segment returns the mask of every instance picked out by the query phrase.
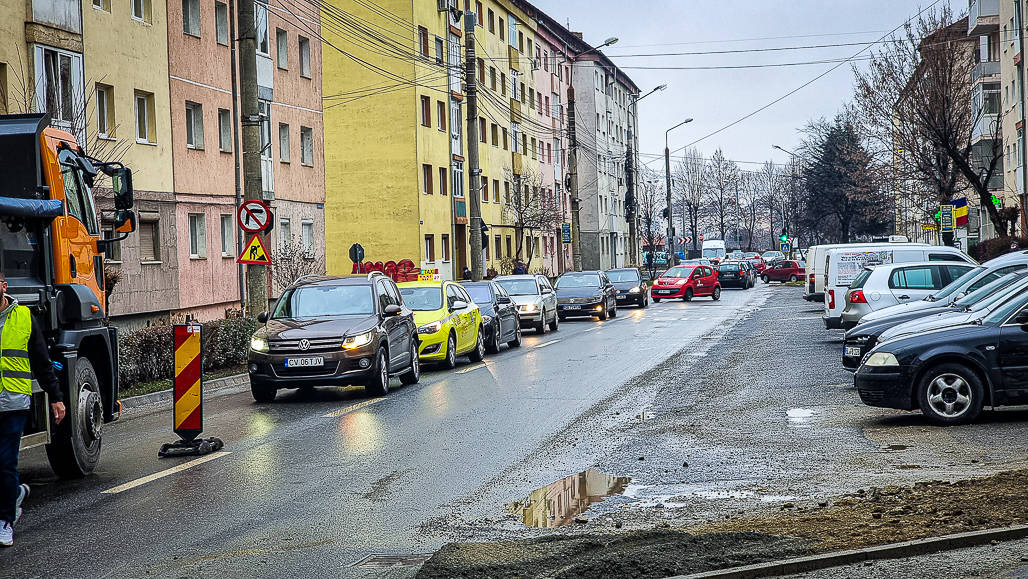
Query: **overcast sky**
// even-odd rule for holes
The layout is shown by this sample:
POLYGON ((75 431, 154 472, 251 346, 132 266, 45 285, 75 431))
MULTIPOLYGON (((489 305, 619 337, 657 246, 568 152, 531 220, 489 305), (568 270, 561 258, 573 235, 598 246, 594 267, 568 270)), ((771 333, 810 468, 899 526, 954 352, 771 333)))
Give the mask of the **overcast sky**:
MULTIPOLYGON (((639 104, 641 150, 644 163, 652 158, 644 154, 663 154, 665 130, 691 116, 695 121, 673 131, 670 138, 672 151, 741 118, 837 65, 819 64, 780 67, 708 70, 640 70, 631 66, 684 67, 735 66, 848 59, 866 45, 778 51, 648 57, 627 57, 631 54, 740 50, 818 45, 873 42, 914 15, 931 0, 655 0, 647 2, 621 0, 533 0, 537 6, 574 31, 583 31, 586 40, 595 45, 614 35, 620 42, 604 50, 618 66, 623 67, 644 93, 665 82, 669 89, 649 96, 639 104)), ((720 146, 729 158, 742 161, 788 161, 788 155, 770 148, 774 143, 791 150, 801 140, 798 131, 810 119, 833 116, 852 95, 853 81, 850 63, 845 65, 761 113, 696 144, 707 157, 720 146)), ((967 10, 967 0, 943 0, 959 13, 967 10)), ((757 169, 756 164, 739 164, 742 169, 757 169)), ((662 170, 662 160, 649 165, 662 170)))

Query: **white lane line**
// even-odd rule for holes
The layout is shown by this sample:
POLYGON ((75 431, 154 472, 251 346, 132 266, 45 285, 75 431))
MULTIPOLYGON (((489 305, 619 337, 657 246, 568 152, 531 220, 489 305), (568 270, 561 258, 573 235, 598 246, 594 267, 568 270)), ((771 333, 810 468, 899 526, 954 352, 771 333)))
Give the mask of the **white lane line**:
POLYGON ((455 371, 456 374, 463 374, 467 373, 483 368, 487 366, 484 362, 471 366, 467 367, 463 369, 455 371))
POLYGON ((324 414, 323 417, 333 418, 334 417, 338 417, 346 414, 366 407, 383 401, 386 399, 384 398, 374 398, 350 405, 335 411, 324 414))
POLYGON ((590 332, 595 331, 600 329, 600 326, 594 326, 594 327, 584 330, 584 332, 590 332))
POLYGON ((129 482, 103 491, 102 494, 115 494, 120 493, 185 470, 230 454, 230 451, 220 451, 176 466, 129 482))
POLYGON ((535 346, 534 348, 536 349, 545 347, 561 341, 561 339, 555 339, 535 346))

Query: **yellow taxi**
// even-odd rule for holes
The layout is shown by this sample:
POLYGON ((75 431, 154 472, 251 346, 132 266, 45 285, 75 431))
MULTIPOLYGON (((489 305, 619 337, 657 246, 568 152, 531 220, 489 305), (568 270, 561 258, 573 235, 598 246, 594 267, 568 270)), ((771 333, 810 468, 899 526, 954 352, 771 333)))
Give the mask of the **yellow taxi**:
POLYGON ((484 338, 482 330, 483 322, 479 307, 459 283, 448 281, 417 281, 397 284, 407 307, 413 310, 419 336, 419 359, 425 362, 439 362, 446 368, 455 368, 457 356, 466 355, 473 362, 481 361, 485 354, 484 338))

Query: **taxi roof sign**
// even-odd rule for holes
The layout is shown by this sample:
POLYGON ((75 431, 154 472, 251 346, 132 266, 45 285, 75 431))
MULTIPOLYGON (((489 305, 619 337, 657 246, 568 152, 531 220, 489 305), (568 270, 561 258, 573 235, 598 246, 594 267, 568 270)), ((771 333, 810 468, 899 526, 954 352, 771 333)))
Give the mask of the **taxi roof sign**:
POLYGON ((247 245, 237 259, 237 263, 253 265, 271 265, 272 263, 265 246, 258 233, 254 234, 247 245))

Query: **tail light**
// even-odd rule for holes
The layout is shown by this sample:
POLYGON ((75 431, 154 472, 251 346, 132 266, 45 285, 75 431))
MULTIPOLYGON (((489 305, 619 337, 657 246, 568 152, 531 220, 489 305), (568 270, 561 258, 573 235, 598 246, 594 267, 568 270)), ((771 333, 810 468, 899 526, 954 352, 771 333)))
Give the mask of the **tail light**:
POLYGON ((810 283, 814 283, 815 281, 815 274, 811 273, 810 275, 809 273, 809 281, 810 283))
POLYGON ((865 304, 868 303, 863 293, 863 291, 858 289, 859 290, 852 290, 848 295, 846 300, 850 303, 861 303, 865 304))
POLYGON ((835 291, 830 289, 828 292, 828 307, 830 310, 835 309, 835 291))
POLYGON ((740 269, 738 273, 739 273, 740 276, 744 275, 744 270, 740 269))

